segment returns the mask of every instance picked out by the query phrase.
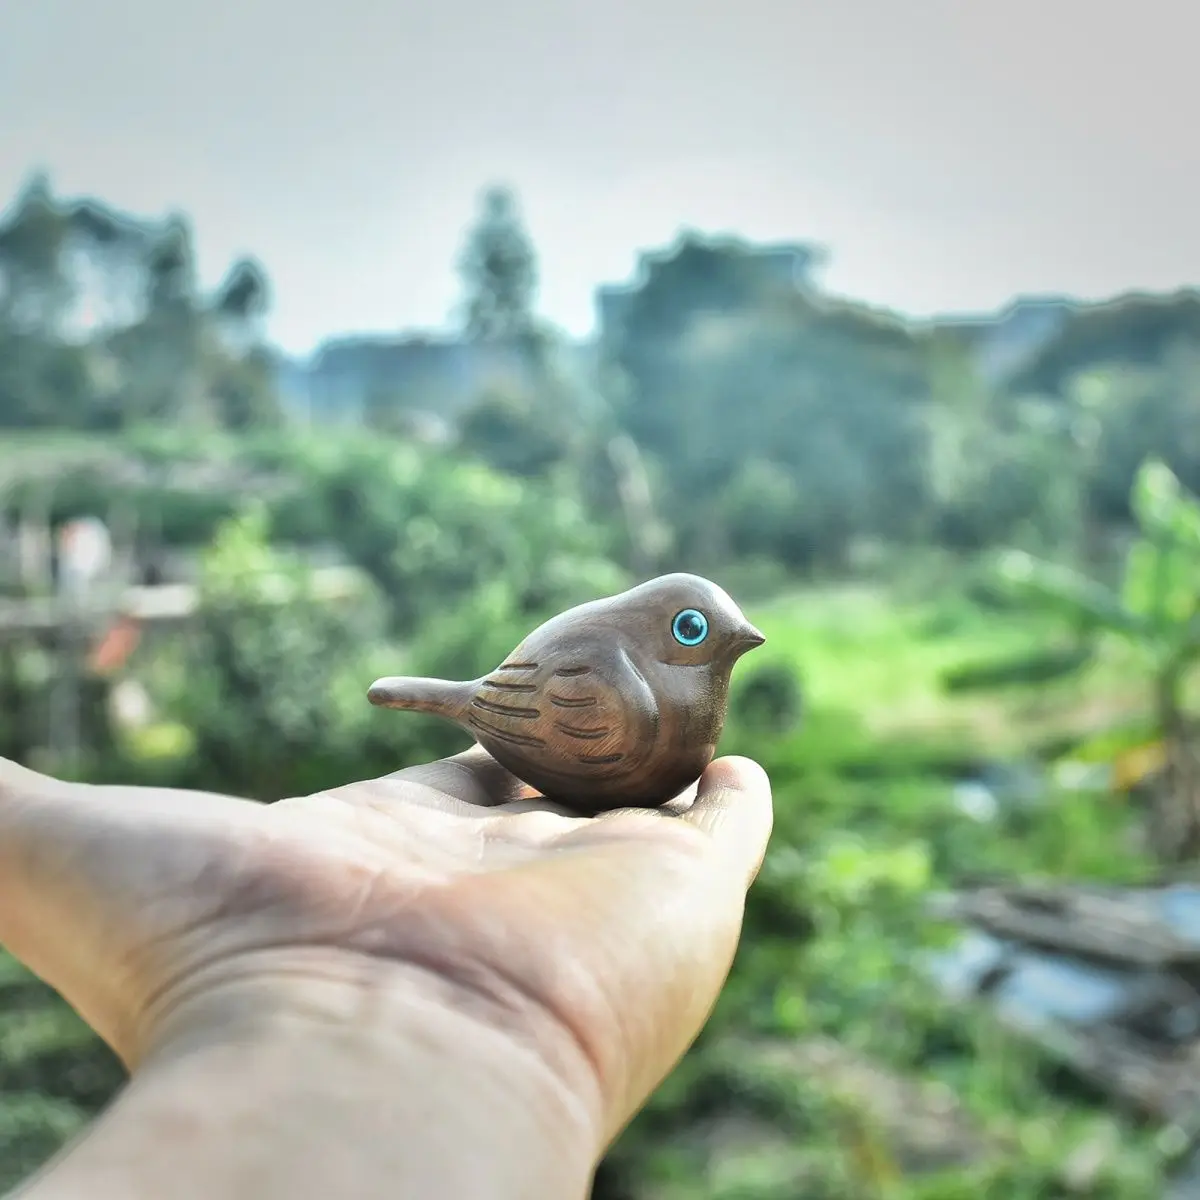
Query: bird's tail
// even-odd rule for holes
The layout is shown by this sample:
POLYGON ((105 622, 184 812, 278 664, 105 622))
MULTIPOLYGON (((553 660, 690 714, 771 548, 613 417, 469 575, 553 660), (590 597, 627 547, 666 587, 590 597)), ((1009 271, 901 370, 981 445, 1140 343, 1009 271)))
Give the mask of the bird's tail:
POLYGON ((474 692, 475 684, 468 682, 453 682, 437 679, 399 676, 377 679, 368 690, 368 701, 376 706, 434 714, 452 720, 457 720, 464 714, 474 692))

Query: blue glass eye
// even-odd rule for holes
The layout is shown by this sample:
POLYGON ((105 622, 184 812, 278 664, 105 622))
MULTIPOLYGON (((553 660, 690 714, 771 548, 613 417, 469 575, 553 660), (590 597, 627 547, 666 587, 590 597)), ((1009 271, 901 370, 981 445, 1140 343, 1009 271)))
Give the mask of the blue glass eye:
POLYGON ((675 616, 672 623, 672 633, 674 637, 680 644, 690 647, 698 645, 704 641, 708 633, 708 621, 702 613, 694 609, 685 609, 675 616))

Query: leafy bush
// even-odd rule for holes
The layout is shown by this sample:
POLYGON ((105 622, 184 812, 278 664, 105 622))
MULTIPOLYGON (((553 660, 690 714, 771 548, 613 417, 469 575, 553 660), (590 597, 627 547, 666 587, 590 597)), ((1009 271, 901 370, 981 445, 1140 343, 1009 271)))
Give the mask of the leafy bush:
POLYGON ((730 697, 730 716, 745 727, 778 734, 795 728, 800 721, 803 705, 802 689, 795 669, 785 663, 769 662, 759 668, 746 670, 734 680, 730 697))
POLYGON ((974 661, 957 665, 946 670, 942 676, 943 686, 950 692, 962 692, 993 689, 1006 686, 1049 682, 1074 674, 1095 659, 1095 648, 1091 645, 1077 645, 1073 644, 1020 655, 974 661))
POLYGON ((528 612, 559 608, 583 598, 604 578, 606 588, 620 585, 621 576, 608 559, 614 531, 592 520, 578 497, 560 486, 519 481, 479 464, 399 443, 376 442, 340 447, 306 464, 298 491, 272 504, 272 531, 277 538, 337 539, 351 559, 374 579, 388 601, 393 628, 409 639, 426 619, 471 596, 480 587, 500 579, 515 586, 518 606, 528 612))
POLYGON ((268 545, 266 514, 259 508, 224 525, 205 559, 200 588, 201 610, 182 646, 169 705, 169 714, 189 730, 193 741, 192 769, 207 788, 268 799, 315 790, 348 777, 360 777, 370 769, 373 713, 364 697, 384 630, 382 602, 365 580, 358 594, 332 602, 316 594, 310 570, 268 545), (271 592, 286 594, 283 603, 271 592))

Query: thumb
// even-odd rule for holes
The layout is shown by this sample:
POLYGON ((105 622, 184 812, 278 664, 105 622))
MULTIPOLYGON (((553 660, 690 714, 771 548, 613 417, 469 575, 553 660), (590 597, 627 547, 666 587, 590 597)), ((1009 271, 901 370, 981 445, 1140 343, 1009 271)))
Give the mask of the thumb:
POLYGON ((703 831, 713 839, 726 865, 742 886, 748 888, 757 875, 766 852, 773 825, 773 807, 770 781, 762 767, 748 758, 731 756, 712 761, 700 779, 695 801, 682 815, 682 819, 703 831))

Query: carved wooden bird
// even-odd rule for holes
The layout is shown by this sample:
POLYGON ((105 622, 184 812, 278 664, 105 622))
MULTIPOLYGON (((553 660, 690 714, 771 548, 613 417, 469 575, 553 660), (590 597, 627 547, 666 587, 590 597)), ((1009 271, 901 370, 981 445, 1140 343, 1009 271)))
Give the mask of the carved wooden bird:
POLYGON ((723 588, 697 575, 677 573, 656 578, 622 593, 580 605, 555 616, 533 631, 497 668, 479 679, 463 682, 404 677, 381 678, 368 689, 371 704, 435 714, 463 727, 503 766, 547 797, 575 810, 594 812, 620 807, 656 807, 678 795, 699 777, 713 757, 724 724, 731 671, 739 658, 765 640, 723 588))

